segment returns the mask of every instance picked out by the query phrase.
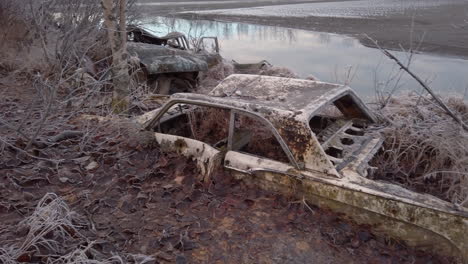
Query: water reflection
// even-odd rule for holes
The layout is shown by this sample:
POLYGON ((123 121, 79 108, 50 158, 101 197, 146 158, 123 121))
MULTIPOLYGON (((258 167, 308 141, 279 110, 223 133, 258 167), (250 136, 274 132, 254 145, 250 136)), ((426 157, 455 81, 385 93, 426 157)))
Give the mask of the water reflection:
MULTIPOLYGON (((265 59, 275 65, 287 67, 304 77, 313 75, 324 81, 347 83, 364 96, 374 95, 377 89, 386 92, 391 91, 396 87, 400 90, 412 90, 420 92, 420 86, 405 74, 401 73, 394 63, 382 55, 379 50, 365 47, 356 39, 346 36, 277 27, 265 26, 240 23, 227 23, 211 21, 196 21, 166 18, 158 18, 145 21, 145 26, 159 34, 163 34, 173 31, 181 31, 193 37, 208 36, 216 36, 220 39, 221 51, 224 57, 241 62, 255 62, 265 59)), ((468 60, 422 54, 414 55, 411 66, 412 70, 429 83, 435 89, 445 93, 452 92, 463 94, 468 84, 468 60)), ((404 61, 408 58, 408 54, 401 52, 391 52, 404 61)))
MULTIPOLYGON (((188 20, 164 17, 158 17, 153 19, 147 19, 143 22, 144 26, 159 34, 165 34, 172 31, 180 31, 195 37, 205 34, 215 35, 224 40, 244 40, 248 39, 256 41, 268 41, 272 40, 292 43, 296 42, 296 38, 295 34, 297 30, 287 28, 256 25, 252 24, 238 23, 226 23, 214 21, 200 20, 188 20)), ((328 34, 324 33, 323 38, 328 38, 328 34)))

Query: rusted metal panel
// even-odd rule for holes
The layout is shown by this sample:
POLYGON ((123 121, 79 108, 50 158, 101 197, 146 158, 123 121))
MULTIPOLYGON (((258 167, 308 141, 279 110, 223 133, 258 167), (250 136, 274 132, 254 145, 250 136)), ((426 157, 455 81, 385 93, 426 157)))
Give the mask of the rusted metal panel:
POLYGON ((354 175, 354 171, 347 171, 345 179, 336 180, 329 177, 315 173, 298 172, 295 168, 280 163, 259 159, 253 159, 249 156, 241 153, 228 152, 225 159, 225 167, 234 170, 238 178, 254 184, 263 188, 290 194, 306 200, 320 207, 325 207, 344 214, 358 223, 372 225, 374 231, 381 232, 394 238, 406 241, 409 245, 428 250, 437 251, 442 254, 459 257, 466 260, 468 223, 467 218, 468 214, 466 210, 459 210, 447 203, 431 196, 413 193, 395 185, 363 180, 360 176, 354 175))
POLYGON ((188 72, 193 72, 206 71, 208 67, 217 64, 221 59, 219 52, 219 45, 217 37, 203 37, 199 40, 202 44, 205 39, 214 39, 215 43, 215 53, 209 53, 204 49, 192 50, 187 38, 183 33, 177 32, 171 32, 164 36, 157 36, 145 29, 131 24, 127 29, 128 34, 132 37, 132 41, 128 42, 128 49, 129 53, 138 57, 140 61, 146 68, 149 74, 188 72))
POLYGON ((172 49, 165 47, 150 44, 140 43, 128 43, 128 50, 130 54, 137 55, 140 60, 141 64, 143 64, 147 70, 149 74, 169 73, 186 72, 193 72, 206 71, 208 68, 208 63, 185 51, 181 50, 172 49))
POLYGON ((358 185, 341 185, 327 181, 324 177, 316 178, 294 178, 289 174, 266 171, 257 171, 252 175, 236 172, 237 177, 268 190, 273 190, 291 194, 300 198, 304 198, 309 202, 322 208, 328 208, 336 212, 342 213, 359 224, 371 225, 374 231, 383 233, 399 240, 403 240, 410 245, 422 249, 436 251, 443 255, 453 256, 462 259, 465 264, 468 259, 467 237, 468 225, 466 213, 445 211, 440 208, 435 209, 426 205, 414 204, 394 196, 385 195, 385 193, 376 193, 368 192, 358 185))
POLYGON ((351 219, 361 224, 367 224, 372 226, 374 231, 385 233, 396 239, 405 241, 410 245, 420 248, 439 252, 445 255, 454 256, 468 261, 468 210, 459 210, 451 205, 432 196, 414 193, 395 185, 386 183, 376 182, 362 178, 353 171, 347 170, 343 179, 336 179, 314 172, 299 171, 291 166, 273 161, 261 159, 254 159, 250 156, 245 154, 231 151, 226 154, 224 166, 232 170, 236 178, 263 188, 289 194, 300 198, 304 198, 311 203, 323 208, 328 208, 344 214, 351 219))
POLYGON ((207 179, 212 173, 221 163, 221 152, 217 150, 209 145, 199 141, 192 139, 177 136, 158 133, 155 133, 156 140, 160 146, 162 151, 169 152, 175 152, 179 154, 187 157, 192 158, 197 162, 197 165, 200 170, 202 176, 207 179))
POLYGON ((171 32, 164 36, 157 36, 148 30, 138 26, 134 25, 128 25, 127 28, 127 34, 134 39, 131 41, 145 43, 156 45, 168 45, 168 40, 183 39, 185 43, 181 43, 184 49, 189 49, 188 42, 184 34, 179 32, 171 32))
POLYGON ((239 63, 235 61, 233 61, 233 65, 236 72, 243 73, 248 73, 254 71, 258 71, 272 66, 272 64, 265 60, 262 60, 262 61, 255 63, 239 63))

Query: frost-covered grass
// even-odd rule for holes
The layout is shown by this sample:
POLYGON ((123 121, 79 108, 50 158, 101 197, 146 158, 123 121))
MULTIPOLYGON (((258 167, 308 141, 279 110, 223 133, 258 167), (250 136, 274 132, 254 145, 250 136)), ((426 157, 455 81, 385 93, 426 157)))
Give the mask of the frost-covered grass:
MULTIPOLYGON (((468 132, 464 131, 459 124, 446 114, 431 98, 410 94, 393 97, 386 107, 377 112, 383 124, 377 129, 384 137, 385 141, 383 150, 373 161, 378 170, 375 174, 376 179, 387 180, 401 184, 416 191, 428 193, 453 203, 468 207, 468 132)), ((446 98, 444 102, 467 123, 468 117, 468 105, 463 100, 454 98, 446 98)))
POLYGON ((54 264, 101 264, 124 263, 136 263, 143 264, 155 259, 146 255, 133 254, 113 253, 113 256, 105 256, 92 247, 96 244, 82 235, 79 229, 88 224, 79 215, 71 210, 65 202, 54 193, 48 193, 39 201, 33 213, 18 224, 18 229, 26 229, 27 233, 25 237, 21 237, 9 244, 0 246, 0 263, 5 264, 16 264, 22 262, 26 262, 54 264))
POLYGON ((70 245, 70 237, 76 234, 79 234, 74 223, 75 213, 70 210, 66 203, 54 194, 50 193, 45 195, 39 202, 32 215, 26 218, 19 224, 19 228, 24 228, 28 230, 26 237, 22 238, 15 243, 0 249, 0 259, 2 263, 16 263, 15 261, 22 258, 26 258, 31 252, 53 252, 56 254, 63 254, 70 245))

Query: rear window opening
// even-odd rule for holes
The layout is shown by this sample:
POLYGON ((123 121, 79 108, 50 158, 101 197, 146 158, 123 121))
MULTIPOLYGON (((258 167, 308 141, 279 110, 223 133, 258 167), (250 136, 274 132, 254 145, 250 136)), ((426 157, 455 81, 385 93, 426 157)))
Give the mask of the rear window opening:
POLYGON ((324 116, 315 116, 310 120, 309 124, 311 129, 316 135, 320 134, 320 132, 324 130, 337 120, 336 118, 324 116))
POLYGON ((350 96, 344 96, 321 110, 309 120, 309 125, 312 131, 335 167, 339 170, 354 160, 360 152, 364 145, 368 144, 370 137, 365 135, 364 129, 368 122, 366 117, 356 105, 350 96))
POLYGON ((346 122, 343 121, 352 121, 352 126, 349 131, 349 135, 356 135, 361 136, 364 134, 358 130, 366 127, 368 117, 358 106, 350 95, 346 95, 337 99, 332 103, 324 107, 310 119, 309 124, 312 131, 316 134, 319 141, 324 142, 328 134, 333 134, 334 130, 339 130, 346 122), (325 138, 320 135, 325 133, 325 138))
POLYGON ((309 125, 311 129, 318 137, 318 141, 323 141, 322 136, 318 136, 325 132, 339 120, 344 120, 345 118, 338 108, 332 104, 325 107, 321 110, 314 116, 309 120, 309 125))

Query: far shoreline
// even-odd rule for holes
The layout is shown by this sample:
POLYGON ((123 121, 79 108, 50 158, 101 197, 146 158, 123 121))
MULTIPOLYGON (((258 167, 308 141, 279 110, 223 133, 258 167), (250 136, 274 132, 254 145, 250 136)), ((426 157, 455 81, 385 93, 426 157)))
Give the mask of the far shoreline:
POLYGON ((275 26, 319 32, 325 32, 350 36, 356 38, 365 46, 375 48, 372 42, 367 39, 366 34, 378 42, 381 47, 392 50, 405 51, 412 49, 418 52, 468 60, 468 2, 460 0, 447 1, 447 4, 434 7, 426 7, 414 9, 404 13, 389 13, 385 15, 375 16, 369 18, 317 17, 312 16, 306 17, 260 16, 235 15, 210 13, 197 13, 197 11, 211 11, 219 9, 256 8, 264 6, 291 5, 304 3, 345 2, 351 0, 296 0, 288 1, 284 0, 240 1, 233 2, 213 1, 206 1, 202 4, 197 4, 197 1, 186 1, 182 4, 173 4, 182 0, 168 0, 164 1, 152 0, 140 0, 140 3, 152 2, 159 4, 155 6, 141 5, 139 11, 145 16, 155 16, 174 17, 195 20, 205 20, 229 22, 239 22, 270 26, 275 26))
MULTIPOLYGON (((461 59, 468 60, 468 38, 460 39, 458 41, 461 45, 453 45, 451 39, 454 36, 460 37, 464 34, 468 36, 468 27, 465 31, 455 29, 451 32, 448 31, 435 33, 428 42, 424 36, 423 41, 417 40, 410 41, 411 29, 411 21, 407 21, 407 26, 404 22, 400 22, 398 27, 396 27, 396 21, 387 17, 377 18, 371 22, 378 22, 383 27, 392 27, 390 31, 380 32, 372 28, 375 27, 369 23, 370 19, 362 18, 311 17, 266 17, 229 15, 209 14, 181 13, 176 13, 168 16, 178 18, 190 20, 201 20, 255 24, 267 26, 275 26, 287 28, 336 34, 345 35, 358 39, 362 45, 372 48, 379 48, 367 38, 367 35, 378 42, 379 46, 386 49, 400 51, 409 51, 412 47, 415 52, 461 59)), ((413 32, 414 40, 428 34, 423 32, 415 26, 413 32)))

